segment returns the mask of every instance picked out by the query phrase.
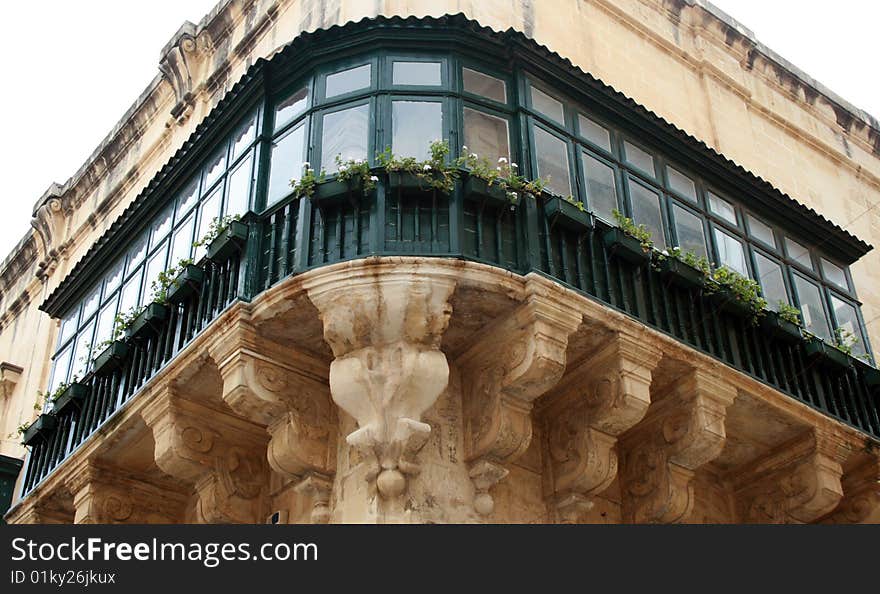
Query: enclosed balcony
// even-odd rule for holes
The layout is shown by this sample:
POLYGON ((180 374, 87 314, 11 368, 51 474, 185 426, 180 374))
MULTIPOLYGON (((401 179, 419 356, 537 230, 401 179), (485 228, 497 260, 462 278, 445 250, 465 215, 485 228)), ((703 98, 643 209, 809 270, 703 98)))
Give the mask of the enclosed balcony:
MULTIPOLYGON (((794 448, 836 458, 838 499, 771 519, 822 520, 847 501, 846 483, 874 461, 871 444, 880 438, 877 375, 849 266, 871 247, 559 57, 516 33, 494 33, 460 17, 418 20, 376 19, 299 37, 269 61, 259 60, 42 306, 61 323, 48 393, 56 396, 31 432, 19 512, 39 500, 56 501, 48 517, 72 520, 82 513, 71 473, 82 465, 125 467, 163 486, 175 472, 158 453, 165 435, 156 428, 158 398, 191 400, 224 417, 247 418, 247 444, 267 448, 274 473, 284 466, 271 452, 280 439, 275 414, 238 404, 225 363, 235 352, 275 353, 275 365, 302 365, 339 405, 331 369, 344 356, 329 322, 345 307, 368 321, 371 316, 341 297, 326 306, 322 281, 332 274, 343 296, 346 274, 355 295, 366 282, 384 288, 402 270, 412 284, 447 285, 448 329, 431 335, 466 391, 493 350, 480 337, 496 337, 497 358, 515 360, 523 353, 507 352, 505 338, 548 317, 550 330, 535 331, 528 344, 556 341, 562 369, 538 368, 534 382, 549 384, 516 408, 547 437, 574 387, 595 381, 591 374, 635 365, 644 384, 644 407, 634 422, 616 431, 608 451, 639 452, 650 426, 677 397, 680 411, 706 389, 723 426, 705 452, 714 452, 711 474, 730 478, 739 493, 750 493, 750 467, 794 448), (750 300, 718 280, 721 268, 755 289, 750 300), (827 454, 828 432, 848 453, 827 454)), ((508 474, 511 461, 534 449, 530 428, 514 454, 494 449, 468 454, 477 513, 493 514, 490 490, 508 474)), ((544 488, 558 509, 571 509, 571 496, 619 490, 637 474, 632 457, 620 479, 614 472, 588 488, 544 488)), ((624 517, 634 521, 674 521, 685 515, 652 516, 623 496, 624 517)), ((309 472, 331 482, 335 469, 325 451, 322 462, 286 474, 300 479, 309 472)), ((398 466, 381 462, 379 492, 394 498, 398 466)), ((314 518, 325 518, 326 494, 316 499, 314 518)), ((536 468, 553 467, 552 447, 536 468)), ((261 520, 254 516, 223 516, 221 520, 261 520)), ((740 510, 738 519, 762 519, 740 510)), ((337 427, 328 412, 321 422, 337 427)))

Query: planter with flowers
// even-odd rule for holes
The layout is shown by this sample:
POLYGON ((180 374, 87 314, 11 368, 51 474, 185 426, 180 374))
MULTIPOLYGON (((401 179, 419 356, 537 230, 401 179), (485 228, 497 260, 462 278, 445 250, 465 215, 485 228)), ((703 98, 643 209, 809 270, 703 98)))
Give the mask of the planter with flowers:
POLYGON ((645 225, 637 225, 629 218, 624 216, 619 211, 614 210, 613 215, 619 226, 607 230, 603 235, 603 242, 608 249, 610 256, 635 265, 645 264, 651 257, 653 246, 650 232, 645 225))
POLYGON ((762 320, 762 327, 774 338, 782 342, 789 344, 796 344, 802 341, 803 337, 801 332, 800 319, 801 314, 800 310, 782 301, 778 303, 777 311, 767 311, 762 320))
POLYGON ((193 264, 191 259, 186 259, 181 261, 174 267, 165 272, 165 275, 172 278, 166 289, 165 299, 172 304, 180 304, 200 290, 205 278, 205 273, 203 269, 193 264))
POLYGON ((767 303, 761 296, 760 288, 757 282, 742 275, 725 266, 713 270, 707 281, 706 291, 717 308, 738 318, 748 319, 755 324, 764 313, 767 303))
POLYGON ((699 256, 691 251, 683 251, 679 246, 671 249, 653 253, 657 269, 671 285, 690 290, 704 287, 711 272, 711 265, 705 257, 699 256))
POLYGON ((544 213, 550 223, 557 226, 579 233, 583 232, 593 227, 593 220, 591 215, 587 211, 582 202, 575 200, 571 195, 565 198, 558 196, 545 194, 544 205, 544 213))
POLYGON ((89 386, 78 382, 75 380, 69 383, 64 383, 57 388, 49 397, 53 404, 53 412, 57 415, 72 407, 79 409, 82 405, 89 393, 89 386))
POLYGON ((838 372, 843 371, 851 367, 851 348, 840 344, 831 344, 816 336, 812 335, 808 335, 805 344, 805 351, 808 359, 815 365, 827 371, 833 371, 838 372))
POLYGON ((421 162, 413 157, 399 157, 393 154, 389 148, 382 153, 377 154, 376 159, 378 166, 383 169, 387 176, 389 189, 393 192, 409 192, 414 191, 429 192, 438 192, 448 195, 452 193, 460 176, 460 170, 447 162, 450 150, 447 142, 436 140, 429 143, 429 158, 421 162))
POLYGON ((454 165, 464 172, 463 192, 465 196, 480 203, 493 205, 499 208, 508 207, 512 210, 527 196, 537 196, 542 194, 546 186, 544 179, 529 180, 518 173, 518 165, 504 157, 499 157, 496 164, 490 163, 489 160, 474 153, 468 153, 468 146, 462 146, 463 155, 456 160, 454 165))
POLYGON ((194 247, 206 245, 206 256, 208 260, 217 263, 225 262, 234 255, 240 253, 247 240, 248 228, 246 224, 240 220, 240 215, 232 216, 228 215, 223 217, 216 217, 211 221, 206 235, 194 243, 194 247))
POLYGON ((95 346, 95 350, 99 354, 94 358, 93 371, 98 376, 108 375, 121 367, 129 351, 129 345, 122 340, 107 340, 95 346))
POLYGON ((49 439, 54 432, 57 426, 57 419, 54 414, 44 413, 38 416, 36 420, 28 426, 18 427, 22 437, 22 444, 26 446, 33 446, 49 439))

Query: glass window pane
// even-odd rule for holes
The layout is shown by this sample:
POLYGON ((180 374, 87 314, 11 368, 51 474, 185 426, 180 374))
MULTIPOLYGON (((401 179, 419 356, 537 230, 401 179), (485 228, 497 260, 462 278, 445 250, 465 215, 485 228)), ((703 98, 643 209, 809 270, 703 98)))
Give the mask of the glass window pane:
POLYGON ((62 344, 72 337, 77 329, 79 309, 79 303, 63 320, 62 319, 59 337, 59 344, 62 344))
POLYGON ((790 259, 795 261, 811 270, 813 269, 812 261, 810 255, 809 249, 797 242, 787 237, 785 239, 786 250, 790 259))
POLYGON ((736 238, 723 231, 719 228, 715 228, 714 233, 718 255, 718 265, 724 265, 745 276, 748 275, 743 246, 741 242, 736 238))
POLYGON ((822 304, 821 294, 819 288, 811 282, 798 275, 794 275, 795 286, 799 300, 802 317, 806 330, 815 335, 827 340, 831 338, 831 334, 822 304))
POLYGON ((208 189, 220 176, 224 172, 226 165, 226 152, 225 146, 210 158, 205 167, 205 180, 203 188, 208 189))
POLYGON ((143 269, 139 269, 124 285, 122 289, 119 310, 120 314, 124 314, 137 307, 140 303, 140 292, 143 269))
POLYGON ((72 361, 71 380, 84 378, 90 363, 90 356, 93 336, 93 332, 95 327, 95 320, 92 320, 85 328, 80 331, 77 337, 72 361))
POLYGON ((132 272, 130 271, 142 262, 147 252, 147 245, 146 236, 143 236, 135 241, 132 247, 130 248, 128 262, 126 268, 126 273, 132 272))
POLYGON ((123 268, 122 263, 121 259, 107 274, 105 278, 104 299, 119 286, 122 278, 122 272, 123 268))
POLYGON ((194 179, 180 192, 177 199, 177 203, 175 215, 175 222, 179 222, 189 211, 196 203, 198 199, 198 180, 194 179))
POLYGON ((115 297, 102 308, 97 319, 97 332, 95 336, 95 344, 100 343, 111 338, 112 336, 116 313, 116 308, 118 297, 115 297))
POLYGON ((763 222, 751 215, 747 215, 749 230, 750 235, 767 245, 777 248, 772 228, 763 222))
POLYGON ((149 259, 146 266, 146 274, 144 288, 146 296, 145 302, 151 300, 154 290, 153 284, 158 278, 159 274, 166 270, 166 266, 167 244, 163 244, 149 259))
POLYGON ((84 299, 83 306, 82 319, 84 320, 97 310, 100 299, 100 284, 84 299))
POLYGON ((582 158, 585 178, 586 198, 586 205, 598 216, 609 222, 614 220, 612 212, 618 208, 615 172, 611 167, 583 151, 582 158))
POLYGON ((72 345, 56 356, 53 367, 52 380, 49 389, 49 393, 53 392, 63 383, 67 381, 73 348, 72 345))
POLYGON ((560 123, 564 123, 564 108, 561 102, 533 86, 530 86, 532 107, 536 111, 560 123))
POLYGON ((627 162, 644 172, 649 174, 653 177, 655 174, 654 164, 652 155, 635 145, 628 142, 624 142, 625 157, 627 162))
POLYGON ((860 327, 856 310, 854 306, 837 297, 832 295, 831 300, 838 326, 837 327, 850 333, 856 339, 855 343, 851 345, 853 354, 857 357, 863 355, 867 352, 863 334, 860 327))
POLYGON ((685 252, 692 252, 700 256, 707 257, 706 244, 702 219, 694 214, 678 205, 674 205, 673 210, 678 246, 685 252))
POLYGON ((252 185, 252 157, 248 156, 242 161, 230 175, 227 185, 226 215, 244 214, 248 210, 249 204, 250 192, 252 185))
POLYGON ((150 250, 161 241, 163 240, 171 228, 172 210, 169 206, 155 218, 151 226, 150 235, 150 250))
POLYGON ((465 92, 470 93, 492 100, 503 103, 507 103, 506 90, 506 83, 502 80, 468 68, 463 68, 463 87, 465 92))
POLYGON ((737 223, 735 208, 731 203, 710 192, 708 194, 709 210, 731 224, 736 225, 737 223))
POLYGON ((442 138, 442 103, 434 102, 392 101, 392 150, 395 155, 403 157, 414 157, 420 160, 425 160, 430 156, 429 143, 442 138))
POLYGON ((538 176, 547 182, 547 188, 552 192, 561 196, 572 195, 571 187, 567 146, 566 142, 536 126, 534 130, 538 176))
POLYGON ((848 285, 844 269, 832 263, 825 258, 821 258, 822 269, 825 279, 843 289, 848 289, 848 285))
POLYGON ((757 268, 757 279, 761 287, 763 296, 768 303, 768 307, 772 310, 777 311, 780 301, 786 304, 790 303, 784 281, 783 271, 781 265, 773 260, 756 251, 755 256, 757 268))
MULTIPOLYGON (((176 266, 181 259, 186 259, 190 257, 193 240, 194 215, 190 215, 187 219, 174 233, 172 241, 170 256, 168 261, 170 266, 176 266)), ((214 196, 218 195, 215 192, 214 196)))
POLYGON ((338 154, 343 161, 354 159, 367 159, 369 126, 369 104, 358 106, 326 114, 323 119, 321 167, 328 173, 335 173, 337 169, 335 158, 338 154))
POLYGON ((291 182, 295 182, 302 176, 306 150, 305 139, 305 124, 301 124, 294 129, 274 141, 271 150, 271 160, 267 196, 267 206, 273 204, 287 195, 292 191, 291 182))
POLYGON ((578 127, 581 136, 596 145, 610 152, 611 148, 610 134, 607 129, 592 120, 581 114, 578 114, 578 127))
POLYGON ((256 119, 252 116, 250 119, 245 121, 234 133, 232 139, 232 159, 233 161, 244 153, 255 139, 256 127, 256 119))
POLYGON ((632 207, 633 221, 638 225, 644 224, 650 232, 655 245, 662 250, 666 245, 663 228, 662 219, 658 194, 642 185, 630 180, 629 185, 632 207))
POLYGON ((437 86, 442 85, 441 76, 441 63, 437 62, 419 62, 395 61, 393 64, 393 72, 392 76, 394 85, 437 86))
POLYGON ((285 100, 276 105, 275 114, 275 130, 279 129, 294 119, 305 111, 308 105, 308 88, 302 88, 285 100))
POLYGON ((349 69, 326 76, 326 88, 325 97, 329 98, 361 89, 369 87, 371 83, 371 64, 364 64, 364 65, 349 69))
POLYGON ((667 166, 667 174, 669 183, 669 187, 680 195, 696 203, 696 189, 693 180, 684 174, 671 167, 667 166))
POLYGON ((488 159, 490 163, 496 163, 500 157, 510 159, 508 124, 506 119, 481 112, 477 110, 465 107, 463 111, 465 144, 469 153, 476 153, 479 157, 488 159))
MULTIPOLYGON (((204 200, 200 207, 199 212, 198 226, 195 238, 200 239, 206 236, 210 226, 220 215, 220 195, 219 191, 215 191, 211 196, 204 200)), ((194 259, 198 260, 207 252, 207 245, 201 245, 195 249, 194 259)))

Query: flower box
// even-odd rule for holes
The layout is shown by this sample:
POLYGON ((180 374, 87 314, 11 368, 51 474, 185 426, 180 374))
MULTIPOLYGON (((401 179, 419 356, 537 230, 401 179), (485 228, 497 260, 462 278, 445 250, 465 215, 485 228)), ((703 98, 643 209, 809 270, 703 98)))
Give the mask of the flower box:
POLYGON ((643 264, 649 260, 651 252, 643 250, 639 240, 627 234, 621 229, 615 227, 610 229, 603 234, 603 242, 608 249, 611 256, 621 259, 632 264, 638 265, 643 264))
POLYGON ((472 200, 490 204, 500 208, 507 207, 515 207, 519 202, 520 198, 518 193, 514 201, 508 196, 506 191, 497 184, 490 185, 486 180, 471 175, 467 175, 463 185, 463 192, 465 197, 472 200))
POLYGON ((57 426, 57 418, 53 415, 44 413, 39 416, 25 431, 22 436, 22 444, 26 446, 31 446, 41 442, 48 438, 57 426))
POLYGON ((577 232, 583 232, 593 227, 593 223, 592 216, 587 212, 582 210, 576 205, 563 198, 556 196, 546 198, 544 205, 544 212, 547 219, 556 225, 577 232))
POLYGON ((661 274, 673 285, 685 289, 692 289, 704 287, 706 278, 705 275, 701 270, 697 269, 674 257, 666 257, 658 263, 661 274))
POLYGON ((805 350, 808 358, 815 364, 829 370, 843 370, 851 366, 851 360, 850 356, 834 346, 829 344, 817 337, 814 337, 805 343, 805 350))
POLYGON ((388 174, 388 181, 390 190, 405 191, 421 191, 423 192, 433 190, 428 180, 424 180, 412 173, 404 172, 393 172, 388 174))
POLYGON ((312 202, 319 206, 325 206, 343 202, 353 196, 361 194, 360 185, 354 186, 348 182, 337 179, 332 179, 316 185, 314 193, 311 198, 312 202))
POLYGON ((88 395, 89 391, 89 385, 74 382, 69 384, 66 388, 53 402, 53 410, 56 415, 73 406, 80 408, 82 403, 88 395))
POLYGON ((721 288, 712 294, 712 300, 717 308, 722 311, 740 318, 746 318, 752 316, 752 311, 748 304, 738 299, 736 295, 727 289, 721 288))
POLYGON ((159 331, 163 323, 168 319, 169 309, 165 304, 154 302, 146 306, 134 320, 126 331, 127 338, 139 339, 144 338, 159 331))
POLYGON ((122 364, 129 351, 129 347, 124 341, 116 340, 104 349, 94 360, 93 370, 96 375, 106 375, 119 368, 122 364))
POLYGON ((175 304, 181 303, 199 290, 204 280, 204 270, 196 265, 189 264, 180 272, 168 288, 166 297, 168 302, 175 304))
POLYGON ((768 311, 762 319, 762 327, 774 338, 789 344, 796 344, 802 340, 801 330, 799 325, 784 319, 779 316, 777 312, 772 311, 768 311))
POLYGON ((865 362, 859 361, 858 360, 857 365, 861 371, 861 374, 864 382, 868 389, 875 392, 880 386, 880 370, 865 362))
POLYGON ((207 249, 207 258, 214 262, 224 262, 230 259, 231 256, 240 252, 247 240, 248 234, 248 226, 243 222, 234 219, 209 245, 207 249))

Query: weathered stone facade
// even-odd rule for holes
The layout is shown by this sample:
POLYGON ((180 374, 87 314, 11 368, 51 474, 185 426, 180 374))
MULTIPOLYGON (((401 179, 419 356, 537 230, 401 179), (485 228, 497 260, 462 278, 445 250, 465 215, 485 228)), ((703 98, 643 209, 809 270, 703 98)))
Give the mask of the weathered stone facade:
MULTIPOLYGON (((877 522, 880 504, 878 451, 871 439, 694 350, 538 275, 519 276, 490 266, 439 259, 384 258, 338 264, 287 279, 250 303, 237 303, 218 319, 79 450, 11 511, 10 522, 263 522, 276 511, 283 522, 877 522)), ((94 154, 67 183, 51 187, 35 206, 32 228, 0 269, 0 419, 1 453, 21 457, 25 452, 9 434, 32 417, 33 394, 45 388, 59 324, 36 309, 255 60, 270 56, 300 33, 378 14, 437 15, 461 11, 493 29, 522 31, 867 241, 880 242, 876 211, 863 212, 880 199, 880 125, 789 66, 702 3, 677 0, 402 2, 237 0, 222 3, 198 25, 185 24, 163 50, 159 74, 94 154)), ((880 312, 875 252, 851 267, 867 321, 880 312)))

